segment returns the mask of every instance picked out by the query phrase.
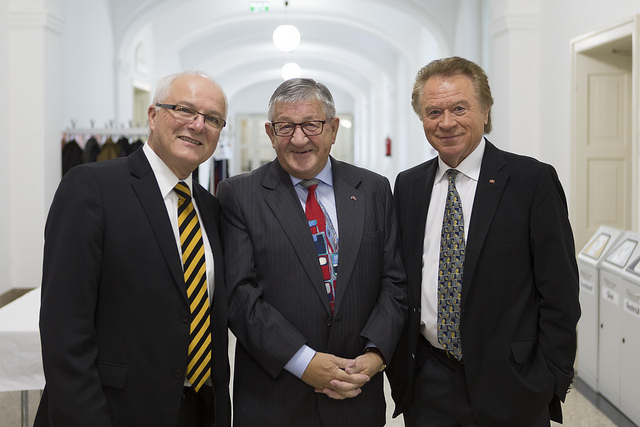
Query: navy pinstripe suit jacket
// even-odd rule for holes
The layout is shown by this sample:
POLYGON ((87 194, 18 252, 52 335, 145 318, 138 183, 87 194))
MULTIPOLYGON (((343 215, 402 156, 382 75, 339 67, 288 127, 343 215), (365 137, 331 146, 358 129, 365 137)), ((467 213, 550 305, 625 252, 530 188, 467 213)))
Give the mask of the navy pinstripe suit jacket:
POLYGON ((340 245, 335 313, 332 317, 316 252, 306 218, 289 176, 275 160, 250 173, 225 180, 218 186, 218 195, 223 211, 223 230, 230 309, 230 327, 238 339, 235 362, 234 399, 234 425, 239 426, 383 426, 385 421, 385 406, 382 375, 375 375, 356 398, 337 401, 319 393, 282 368, 304 343, 316 350, 350 358, 361 355, 368 340, 375 343, 387 360, 391 358, 406 317, 406 290, 404 272, 399 255, 398 231, 389 183, 385 177, 331 158, 340 245))

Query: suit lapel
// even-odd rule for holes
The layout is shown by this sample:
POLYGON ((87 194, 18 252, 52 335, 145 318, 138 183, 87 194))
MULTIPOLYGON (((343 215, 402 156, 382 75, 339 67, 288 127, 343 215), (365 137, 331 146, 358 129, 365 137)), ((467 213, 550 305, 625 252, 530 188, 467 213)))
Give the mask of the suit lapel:
POLYGON ((504 169, 505 163, 503 155, 494 145, 487 141, 482 161, 472 214, 465 253, 462 302, 464 306, 469 291, 483 246, 502 194, 510 176, 504 169))
MULTIPOLYGON (((399 218, 407 224, 415 224, 416 229, 412 228, 403 233, 402 238, 407 240, 405 257, 408 259, 407 267, 412 266, 420 271, 422 270, 426 221, 438 163, 436 157, 426 163, 424 168, 411 177, 411 181, 402 185, 408 189, 406 197, 407 203, 400 207, 404 210, 399 218)), ((419 299, 421 291, 421 280, 413 281, 416 286, 409 290, 412 296, 419 299)))
POLYGON ((131 175, 137 179, 132 182, 132 186, 146 214, 167 264, 170 270, 180 294, 184 297, 185 305, 187 302, 186 292, 185 288, 180 256, 177 249, 176 242, 167 213, 167 211, 154 174, 143 151, 138 149, 128 157, 131 175))
POLYGON ((200 215, 199 219, 205 230, 214 254, 214 260, 217 255, 221 255, 221 250, 219 230, 217 226, 219 219, 211 203, 204 201, 204 197, 207 191, 194 181, 193 186, 194 195, 200 215))
POLYGON ((328 314, 330 314, 330 307, 325 288, 321 270, 318 262, 318 258, 306 218, 298 197, 294 189, 289 176, 281 167, 275 159, 264 176, 263 187, 271 192, 265 196, 266 203, 272 211, 276 220, 280 225, 281 230, 288 238, 300 262, 307 274, 315 290, 325 306, 328 314))
POLYGON ((205 230, 210 244, 214 259, 215 266, 214 271, 215 281, 218 283, 223 283, 224 277, 224 268, 222 254, 223 254, 218 224, 219 224, 219 212, 214 209, 214 205, 210 202, 203 200, 208 192, 205 188, 194 181, 193 186, 194 197, 196 201, 200 215, 199 219, 205 230))
POLYGON ((355 169, 348 168, 343 164, 331 158, 332 166, 334 194, 338 221, 339 251, 338 274, 336 284, 335 312, 337 313, 339 309, 351 277, 363 236, 366 207, 366 200, 358 188, 361 183, 361 178, 355 169))

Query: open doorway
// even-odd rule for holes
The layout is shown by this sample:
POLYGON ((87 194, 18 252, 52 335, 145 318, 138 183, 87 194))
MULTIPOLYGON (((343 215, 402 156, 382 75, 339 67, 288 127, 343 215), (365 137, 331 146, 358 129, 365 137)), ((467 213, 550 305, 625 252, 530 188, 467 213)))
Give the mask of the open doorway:
POLYGON ((638 164, 637 115, 636 109, 638 94, 633 91, 637 72, 634 68, 637 53, 633 43, 637 26, 635 20, 599 32, 595 32, 572 41, 573 67, 573 104, 572 171, 571 214, 577 249, 583 247, 601 224, 624 230, 637 228, 638 198, 638 164))
POLYGON ((133 86, 133 111, 132 118, 133 120, 132 127, 147 127, 148 123, 148 118, 147 111, 151 101, 151 94, 149 88, 138 84, 133 86))

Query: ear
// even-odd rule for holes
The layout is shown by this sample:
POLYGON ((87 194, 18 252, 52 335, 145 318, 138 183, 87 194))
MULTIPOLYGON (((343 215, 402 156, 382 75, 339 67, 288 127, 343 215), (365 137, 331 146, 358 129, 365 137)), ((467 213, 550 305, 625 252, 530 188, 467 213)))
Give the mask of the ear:
POLYGON ((154 130, 155 122, 155 117, 157 113, 157 109, 154 105, 150 105, 148 108, 148 118, 149 128, 150 130, 154 130))
POLYGON ((275 135, 275 134, 272 126, 270 122, 265 122, 265 129, 266 133, 270 139, 272 144, 272 147, 275 147, 275 141, 274 143, 275 135))
POLYGON ((332 144, 334 144, 336 139, 337 134, 339 127, 340 119, 337 117, 336 117, 332 119, 330 123, 331 133, 332 131, 333 140, 332 144))

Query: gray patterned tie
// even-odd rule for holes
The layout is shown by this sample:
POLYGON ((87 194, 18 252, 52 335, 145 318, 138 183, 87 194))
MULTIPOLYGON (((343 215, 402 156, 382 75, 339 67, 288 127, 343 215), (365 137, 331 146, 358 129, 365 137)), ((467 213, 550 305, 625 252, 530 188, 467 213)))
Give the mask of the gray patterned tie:
POLYGON ((460 308, 462 287, 463 267, 465 252, 463 211, 461 201, 455 186, 455 181, 458 171, 454 169, 448 169, 446 173, 448 177, 448 190, 442 227, 438 282, 438 340, 444 349, 458 360, 462 360, 462 352, 459 329, 460 325, 460 308))

